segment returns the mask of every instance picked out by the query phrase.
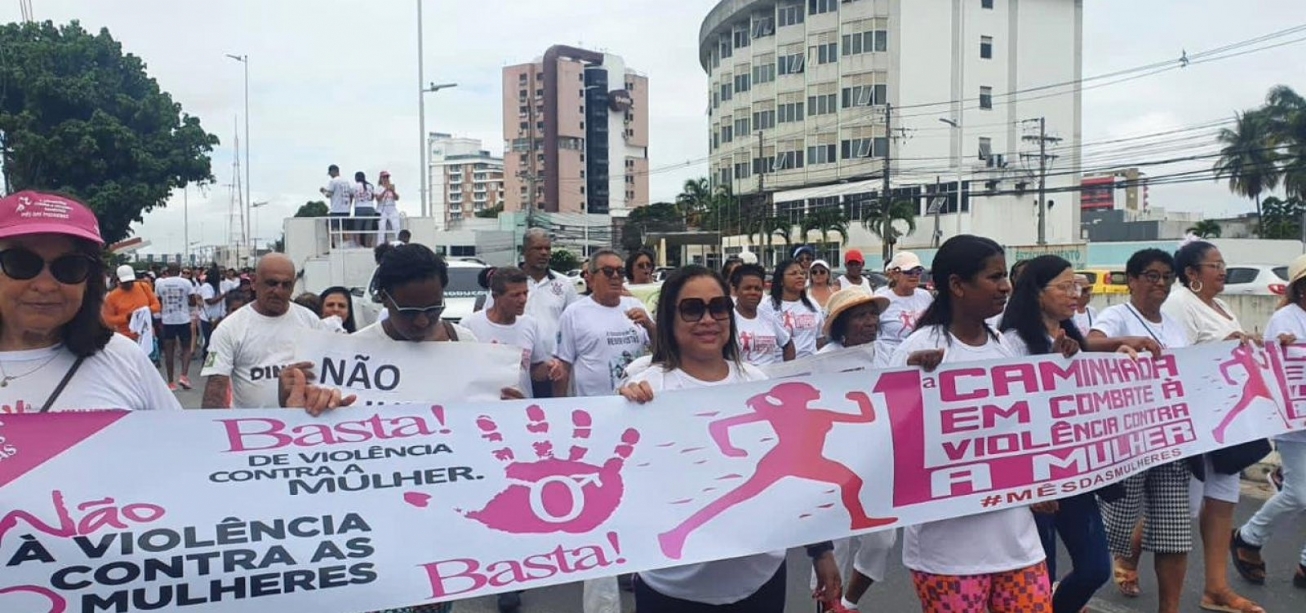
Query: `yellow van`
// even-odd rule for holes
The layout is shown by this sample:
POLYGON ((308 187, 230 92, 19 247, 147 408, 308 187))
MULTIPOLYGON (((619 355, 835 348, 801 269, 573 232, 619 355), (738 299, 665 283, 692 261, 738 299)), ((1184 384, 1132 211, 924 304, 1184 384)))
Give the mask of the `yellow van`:
POLYGON ((1100 269, 1076 270, 1077 274, 1085 275, 1090 283, 1093 292, 1098 295, 1121 294, 1128 294, 1127 276, 1125 270, 1100 269))

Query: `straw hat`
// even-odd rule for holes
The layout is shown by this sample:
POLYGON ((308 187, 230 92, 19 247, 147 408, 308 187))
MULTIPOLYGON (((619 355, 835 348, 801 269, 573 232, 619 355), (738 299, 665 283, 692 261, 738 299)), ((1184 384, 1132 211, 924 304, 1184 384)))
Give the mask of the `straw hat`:
POLYGON ((850 309, 866 303, 873 303, 877 306, 878 312, 883 312, 888 306, 891 300, 887 297, 874 295, 862 286, 854 286, 836 291, 828 301, 826 306, 828 313, 823 330, 824 335, 829 336, 832 326, 842 314, 850 309))

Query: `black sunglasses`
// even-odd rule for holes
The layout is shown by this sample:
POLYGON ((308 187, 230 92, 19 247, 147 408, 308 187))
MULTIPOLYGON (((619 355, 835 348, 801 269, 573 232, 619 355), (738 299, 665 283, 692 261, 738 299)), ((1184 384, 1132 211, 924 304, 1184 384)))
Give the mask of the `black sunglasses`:
POLYGON ((599 270, 603 275, 609 278, 617 278, 625 276, 625 271, 624 267, 601 267, 599 270))
POLYGON ((725 296, 719 296, 707 301, 699 298, 690 298, 681 300, 677 306, 677 310, 682 320, 688 323, 698 323, 706 312, 715 320, 720 321, 729 319, 733 304, 730 298, 725 296))
POLYGON ((48 262, 35 252, 24 248, 14 248, 0 251, 0 267, 5 275, 15 280, 24 281, 37 277, 47 266, 55 280, 62 284, 69 285, 79 284, 87 280, 94 268, 95 261, 89 256, 78 254, 67 254, 48 262))
POLYGON ((420 315, 424 315, 431 320, 438 320, 445 309, 445 305, 443 302, 423 307, 401 307, 388 292, 382 291, 382 294, 393 306, 397 315, 410 319, 415 319, 420 315))

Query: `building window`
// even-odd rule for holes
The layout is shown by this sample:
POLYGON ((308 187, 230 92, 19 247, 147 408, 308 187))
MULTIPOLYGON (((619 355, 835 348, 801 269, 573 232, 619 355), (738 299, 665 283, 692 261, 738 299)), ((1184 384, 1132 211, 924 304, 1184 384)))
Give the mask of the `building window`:
POLYGON ((812 55, 817 58, 819 64, 824 64, 833 63, 838 60, 837 43, 832 42, 830 43, 820 44, 812 47, 812 55))
POLYGON ((887 52, 888 40, 888 30, 873 30, 859 33, 842 35, 843 55, 847 56, 873 52, 887 52))
POLYGON ((838 0, 808 0, 808 4, 809 14, 814 15, 837 11, 838 0))
POLYGON ((734 133, 743 137, 751 132, 750 123, 750 119, 747 117, 743 117, 735 120, 734 125, 734 133))
POLYGON ((731 40, 727 37, 723 37, 720 42, 719 46, 720 50, 720 57, 723 59, 732 57, 732 49, 731 40))
POLYGON ((525 83, 528 79, 528 75, 525 73, 519 73, 518 77, 519 83, 525 83))
POLYGON ((747 72, 743 74, 734 76, 734 87, 735 91, 740 93, 749 91, 750 87, 750 76, 747 72))
POLYGON ((778 25, 782 27, 801 24, 804 22, 805 11, 802 2, 780 6, 778 10, 778 25))
POLYGON ((798 53, 780 57, 778 60, 779 67, 778 72, 780 75, 793 74, 800 74, 804 72, 805 62, 805 55, 802 53, 798 53))
POLYGON ((775 162, 775 155, 770 156, 765 156, 753 159, 753 170, 754 174, 764 174, 768 172, 771 172, 775 162))
POLYGON ((733 35, 733 47, 737 49, 747 47, 749 46, 750 42, 749 30, 746 28, 744 29, 734 30, 733 35))
POLYGON ((736 179, 742 179, 749 178, 752 174, 750 166, 748 162, 743 162, 739 163, 735 163, 733 167, 733 177, 736 179))
POLYGON ((992 59, 993 55, 993 41, 992 37, 986 36, 981 36, 980 49, 980 57, 983 59, 992 59))
POLYGON ((830 94, 809 96, 807 102, 807 112, 809 116, 828 114, 836 112, 838 107, 837 94, 830 94))
POLYGON ((994 0, 981 0, 981 5, 982 9, 994 9, 994 0))
POLYGON ((720 85, 720 101, 723 102, 731 100, 733 96, 733 83, 727 82, 720 85))
POLYGON ((836 147, 833 143, 826 145, 820 145, 808 147, 807 152, 807 163, 811 165, 833 163, 837 162, 836 147))
POLYGON ((759 16, 753 21, 752 30, 752 38, 756 39, 774 35, 775 27, 775 17, 771 14, 759 16))
POLYGON ((987 86, 983 86, 980 88, 979 109, 993 109, 992 88, 987 86))
POLYGON ((978 137, 978 158, 981 160, 987 160, 992 154, 992 145, 990 137, 978 137))
POLYGON ((759 84, 773 82, 776 77, 776 64, 766 64, 753 67, 752 84, 759 84))
POLYGON ((758 111, 753 113, 752 121, 754 130, 759 131, 775 128, 776 122, 776 112, 773 110, 768 110, 764 111, 758 111))
POLYGON ((779 123, 798 122, 804 120, 804 106, 803 102, 781 104, 777 105, 777 119, 779 123))
POLYGON ((887 85, 880 84, 878 85, 861 85, 842 88, 842 108, 850 108, 863 106, 881 105, 887 103, 887 85))
POLYGON ((873 138, 862 138, 846 139, 841 142, 841 158, 846 159, 854 159, 872 157, 884 157, 888 150, 888 139, 884 137, 877 137, 873 138))
POLYGON ((803 153, 800 149, 799 151, 791 151, 779 152, 774 159, 772 170, 773 172, 788 169, 796 169, 804 167, 804 157, 803 153))
POLYGON ((724 125, 721 129, 721 143, 729 143, 733 141, 733 125, 724 125))

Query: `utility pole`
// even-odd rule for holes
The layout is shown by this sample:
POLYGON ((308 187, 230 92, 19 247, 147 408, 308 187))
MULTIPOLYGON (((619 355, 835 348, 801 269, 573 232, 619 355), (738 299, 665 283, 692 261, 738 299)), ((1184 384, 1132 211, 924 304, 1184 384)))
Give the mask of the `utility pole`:
MULTIPOLYGON (((764 137, 763 132, 760 128, 757 132, 758 146, 758 154, 757 193, 753 209, 748 216, 748 221, 750 226, 756 211, 763 209, 765 203, 764 196, 764 176, 766 169, 766 165, 764 157, 764 137)), ((763 252, 759 257, 759 261, 765 265, 767 253, 763 252)), ((759 243, 764 239, 759 231, 759 243)), ((765 238, 768 242, 770 238, 765 238)))
MULTIPOLYGON (((1059 156, 1047 154, 1046 147, 1049 142, 1056 143, 1060 142, 1062 138, 1046 136, 1046 117, 1041 117, 1036 120, 1028 120, 1029 122, 1038 121, 1039 131, 1038 136, 1023 136, 1022 141, 1037 141, 1039 146, 1039 176, 1037 202, 1037 245, 1047 245, 1046 234, 1046 179, 1048 161, 1054 159, 1059 156)), ((1034 157, 1034 154, 1022 154, 1022 157, 1034 157)))
POLYGON ((890 177, 891 169, 892 129, 892 105, 886 101, 885 108, 885 123, 886 145, 883 160, 883 182, 880 203, 881 216, 880 220, 883 225, 880 232, 884 243, 882 251, 886 264, 892 255, 892 244, 888 238, 892 231, 891 224, 888 220, 888 215, 891 205, 891 186, 890 177))

